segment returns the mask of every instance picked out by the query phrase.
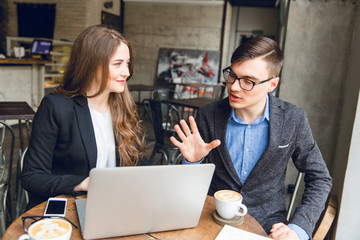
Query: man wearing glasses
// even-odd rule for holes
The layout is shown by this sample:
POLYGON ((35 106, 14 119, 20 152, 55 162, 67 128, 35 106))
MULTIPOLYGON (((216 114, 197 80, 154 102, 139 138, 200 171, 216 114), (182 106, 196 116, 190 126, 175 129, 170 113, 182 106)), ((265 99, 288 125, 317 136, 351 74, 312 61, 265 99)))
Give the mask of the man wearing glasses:
POLYGON ((231 66, 223 70, 223 75, 227 85, 228 97, 199 109, 196 119, 189 117, 190 129, 184 120, 179 121, 182 128, 175 126, 180 142, 171 136, 171 140, 181 151, 185 164, 207 162, 215 163, 216 168, 209 191, 210 196, 219 190, 228 189, 241 193, 250 213, 274 239, 309 239, 320 216, 331 188, 332 181, 325 163, 311 131, 305 112, 296 106, 277 98, 270 94, 277 86, 279 82, 279 74, 283 61, 283 55, 276 42, 269 38, 263 37, 256 37, 245 42, 236 49, 231 58, 231 66), (305 173, 305 189, 301 205, 297 207, 290 222, 286 222, 286 198, 285 179, 287 164, 291 157, 298 171, 305 173))

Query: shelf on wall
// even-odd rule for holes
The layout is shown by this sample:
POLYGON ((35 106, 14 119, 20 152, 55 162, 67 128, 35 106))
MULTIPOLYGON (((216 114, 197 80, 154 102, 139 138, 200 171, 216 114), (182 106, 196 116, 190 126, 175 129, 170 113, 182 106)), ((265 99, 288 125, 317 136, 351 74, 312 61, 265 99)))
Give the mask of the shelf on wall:
MULTIPOLYGON (((70 56, 71 50, 73 43, 68 41, 40 38, 36 38, 37 39, 48 40, 52 41, 52 50, 49 55, 49 60, 53 62, 46 62, 45 65, 44 84, 43 89, 49 89, 58 86, 61 81, 62 83, 63 73, 66 65, 70 56)), ((9 57, 13 55, 13 50, 15 46, 20 46, 25 43, 30 46, 27 50, 30 54, 31 44, 35 38, 24 37, 15 37, 7 36, 7 54, 9 57)))

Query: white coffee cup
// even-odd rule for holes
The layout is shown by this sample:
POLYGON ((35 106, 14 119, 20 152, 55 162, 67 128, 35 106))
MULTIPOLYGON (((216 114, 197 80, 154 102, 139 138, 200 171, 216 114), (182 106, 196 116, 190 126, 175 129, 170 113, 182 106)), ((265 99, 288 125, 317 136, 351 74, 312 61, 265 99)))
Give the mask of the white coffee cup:
POLYGON ((247 213, 247 208, 242 202, 243 197, 240 193, 230 190, 219 190, 221 191, 217 191, 214 195, 215 199, 215 204, 217 212, 222 218, 227 219, 231 219, 235 217, 236 216, 245 216, 247 213), (240 209, 242 210, 240 213, 240 209))
POLYGON ((25 56, 25 51, 24 47, 14 47, 14 53, 15 57, 19 58, 23 58, 21 57, 25 56))
POLYGON ((29 227, 28 232, 27 234, 22 235, 17 239, 20 240, 45 240, 43 239, 52 240, 70 240, 72 230, 72 226, 68 221, 58 218, 50 218, 48 219, 44 219, 34 223, 29 227))

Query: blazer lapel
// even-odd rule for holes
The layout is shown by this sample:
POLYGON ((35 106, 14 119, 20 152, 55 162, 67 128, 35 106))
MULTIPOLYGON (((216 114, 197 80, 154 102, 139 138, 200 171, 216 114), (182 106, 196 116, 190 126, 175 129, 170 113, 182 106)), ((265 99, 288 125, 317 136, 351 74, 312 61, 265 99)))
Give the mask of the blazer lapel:
POLYGON ((85 97, 81 96, 77 96, 73 98, 78 104, 79 105, 75 105, 75 110, 77 118, 77 121, 81 136, 83 145, 84 145, 89 163, 90 170, 91 169, 96 167, 97 153, 97 149, 94 131, 92 130, 94 129, 92 123, 90 112, 87 104, 87 100, 85 97))
POLYGON ((280 103, 277 98, 273 97, 274 96, 269 95, 270 106, 270 112, 269 135, 269 142, 267 147, 248 177, 244 185, 251 179, 261 177, 262 172, 266 172, 270 165, 276 161, 275 156, 276 152, 282 136, 284 121, 284 111, 281 107, 280 103))
POLYGON ((228 120, 230 113, 231 107, 230 107, 228 98, 226 98, 220 103, 220 107, 215 109, 215 125, 216 127, 214 128, 215 134, 214 132, 215 139, 219 139, 221 141, 221 145, 215 149, 219 152, 220 158, 222 162, 226 168, 231 178, 241 187, 241 183, 239 178, 236 172, 229 153, 228 150, 226 143, 226 134, 227 130, 228 120))

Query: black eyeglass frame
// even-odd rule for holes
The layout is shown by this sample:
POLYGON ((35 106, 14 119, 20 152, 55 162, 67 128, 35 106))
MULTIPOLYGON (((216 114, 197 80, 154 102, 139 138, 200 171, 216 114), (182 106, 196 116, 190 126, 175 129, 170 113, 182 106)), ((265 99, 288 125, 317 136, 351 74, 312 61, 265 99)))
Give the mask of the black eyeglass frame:
POLYGON ((223 76, 226 81, 226 83, 233 84, 234 84, 237 79, 241 88, 246 91, 250 91, 255 87, 253 86, 258 85, 267 82, 271 80, 276 77, 272 77, 268 79, 257 82, 255 82, 251 80, 250 79, 237 77, 235 73, 232 71, 231 67, 226 67, 228 68, 223 69, 223 76), (241 79, 243 79, 252 83, 253 84, 251 88, 249 89, 245 89, 241 84, 241 79), (234 78, 234 81, 228 81, 228 78, 225 77, 226 75, 230 76, 231 74, 234 78))
POLYGON ((28 233, 27 228, 26 230, 25 223, 26 219, 31 219, 35 221, 31 223, 29 227, 36 222, 37 222, 43 219, 54 219, 58 218, 67 220, 70 224, 76 228, 78 228, 72 221, 65 217, 61 216, 34 216, 28 215, 30 216, 24 216, 22 217, 23 225, 23 229, 25 233, 28 233), (37 219, 38 218, 40 219, 37 219))

